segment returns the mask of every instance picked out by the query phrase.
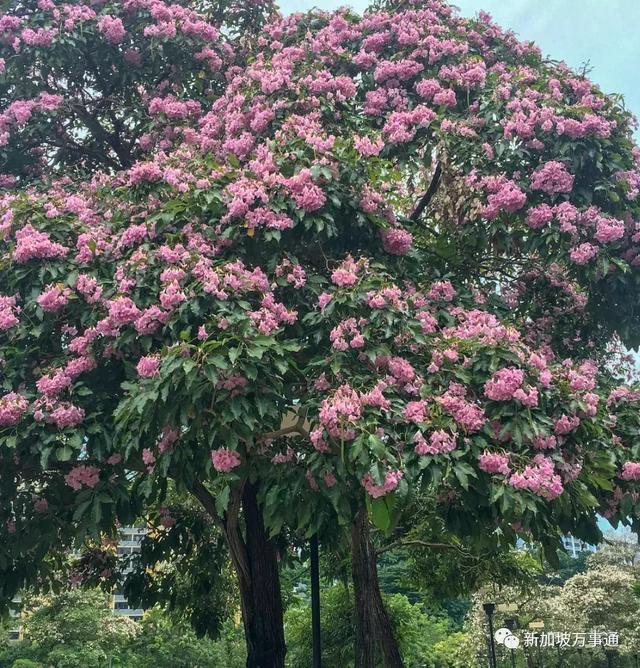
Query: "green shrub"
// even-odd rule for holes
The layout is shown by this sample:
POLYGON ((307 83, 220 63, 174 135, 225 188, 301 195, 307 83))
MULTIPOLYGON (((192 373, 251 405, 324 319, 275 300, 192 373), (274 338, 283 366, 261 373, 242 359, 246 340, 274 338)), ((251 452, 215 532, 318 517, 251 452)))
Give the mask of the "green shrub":
MULTIPOLYGON (((383 596, 406 668, 436 668, 436 644, 447 637, 449 621, 427 615, 418 604, 412 604, 403 594, 383 596)), ((323 665, 327 668, 343 668, 354 664, 354 652, 353 599, 344 586, 335 586, 321 593, 321 622, 323 665)), ((288 649, 288 665, 292 668, 308 668, 311 664, 312 647, 310 609, 309 602, 301 601, 289 607, 285 614, 285 627, 288 649)))

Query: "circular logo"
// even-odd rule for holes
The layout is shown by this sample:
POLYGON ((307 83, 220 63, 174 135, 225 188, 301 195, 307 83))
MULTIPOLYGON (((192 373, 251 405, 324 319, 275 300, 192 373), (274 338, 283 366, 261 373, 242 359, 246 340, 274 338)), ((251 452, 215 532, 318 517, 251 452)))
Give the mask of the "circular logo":
POLYGON ((509 649, 517 649, 520 643, 519 639, 508 629, 506 627, 502 627, 497 630, 494 634, 494 638, 498 644, 502 644, 509 649))
POLYGON ((497 630, 494 635, 495 640, 500 644, 504 644, 506 638, 511 635, 511 631, 504 627, 497 630))

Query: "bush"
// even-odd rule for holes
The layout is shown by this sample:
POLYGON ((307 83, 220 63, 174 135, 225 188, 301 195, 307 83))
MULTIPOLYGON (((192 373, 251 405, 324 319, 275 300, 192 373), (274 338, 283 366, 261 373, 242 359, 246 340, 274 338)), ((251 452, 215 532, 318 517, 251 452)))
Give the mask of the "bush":
POLYGON ((36 662, 29 659, 23 658, 19 658, 13 662, 11 668, 40 668, 41 664, 36 663, 36 662))
MULTIPOLYGON (((412 604, 404 594, 383 596, 406 668, 436 668, 436 644, 447 637, 449 621, 426 615, 418 604, 412 604)), ((354 653, 353 600, 350 593, 342 586, 335 586, 321 593, 321 622, 323 665, 327 668, 342 668, 354 664, 354 653)), ((285 614, 285 630, 288 648, 288 664, 293 668, 307 668, 312 662, 311 616, 309 603, 300 601, 289 608, 285 614)))

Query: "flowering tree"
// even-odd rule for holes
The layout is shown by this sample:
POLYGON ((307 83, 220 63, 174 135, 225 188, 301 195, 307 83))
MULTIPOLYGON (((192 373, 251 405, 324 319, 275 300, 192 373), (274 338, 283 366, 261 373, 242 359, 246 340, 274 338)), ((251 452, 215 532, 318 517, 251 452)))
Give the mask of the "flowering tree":
MULTIPOLYGON (((559 530, 597 541, 596 511, 625 520, 633 514, 640 469, 637 394, 622 378, 619 349, 637 343, 639 152, 631 140, 632 119, 617 98, 605 95, 583 76, 544 60, 534 46, 520 43, 485 16, 464 20, 439 0, 379 3, 362 17, 345 10, 271 17, 258 36, 244 42, 223 76, 203 74, 217 84, 216 93, 202 98, 188 53, 181 54, 161 95, 129 99, 132 157, 80 181, 46 179, 2 197, 1 308, 3 395, 0 401, 2 568, 5 595, 35 575, 46 551, 88 531, 107 531, 164 496, 168 479, 197 498, 224 534, 239 583, 250 666, 283 666, 285 653, 275 537, 285 526, 312 533, 337 520, 350 534, 357 615, 357 666, 372 666, 378 650, 388 666, 402 665, 379 591, 368 518, 384 531, 394 524, 417 489, 434 495, 450 529, 462 536, 479 534, 494 547, 513 544, 520 535, 554 547, 559 530), (155 129, 142 142, 136 133, 149 116, 155 129)), ((151 43, 170 61, 175 34, 191 38, 194 17, 184 5, 124 3, 129 28, 106 10, 86 19, 100 48, 119 58, 125 41, 151 43)), ((69 31, 52 7, 39 6, 4 33, 24 40, 42 62, 69 31)), ((219 33, 197 23, 198 48, 219 48, 219 33)), ((10 127, 8 147, 29 141, 32 125, 10 127)), ((39 101, 45 137, 54 135, 47 111, 39 101)), ((46 168, 63 155, 44 154, 46 168)))
POLYGON ((244 42, 273 10, 270 0, 258 0, 248 3, 226 0, 174 4, 151 1, 101 2, 98 8, 91 3, 61 3, 50 0, 30 1, 14 3, 9 13, 2 16, 0 54, 0 170, 4 186, 56 173, 69 177, 100 169, 114 170, 130 167, 141 153, 157 143, 168 142, 172 136, 172 125, 157 126, 159 113, 172 121, 196 117, 224 89, 225 71, 243 56, 244 42))

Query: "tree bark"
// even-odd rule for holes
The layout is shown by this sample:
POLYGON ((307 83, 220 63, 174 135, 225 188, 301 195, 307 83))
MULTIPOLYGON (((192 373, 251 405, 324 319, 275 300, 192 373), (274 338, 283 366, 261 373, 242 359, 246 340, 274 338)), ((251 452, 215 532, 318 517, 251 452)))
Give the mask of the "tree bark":
POLYGON ((383 603, 378 581, 376 553, 370 537, 368 514, 363 507, 357 513, 351 528, 352 566, 352 574, 354 589, 356 618, 355 623, 355 668, 375 668, 376 651, 379 647, 386 668, 402 668, 403 664, 397 643, 393 634, 389 618, 383 603))
POLYGON ((286 650, 283 621, 283 611, 280 587, 277 552, 273 541, 269 539, 258 503, 255 485, 246 482, 243 493, 243 507, 246 533, 245 542, 249 575, 249 582, 240 582, 244 626, 247 645, 247 668, 284 668, 286 650))
POLYGON ((286 650, 283 621, 283 611, 280 587, 277 550, 273 541, 269 539, 262 517, 262 513, 257 500, 257 486, 246 481, 240 483, 232 492, 227 511, 222 518, 215 509, 215 500, 201 482, 194 485, 193 492, 225 535, 232 563, 238 579, 243 624, 247 649, 247 668, 284 668, 286 650), (245 528, 244 536, 240 526, 240 503, 242 505, 245 528))

